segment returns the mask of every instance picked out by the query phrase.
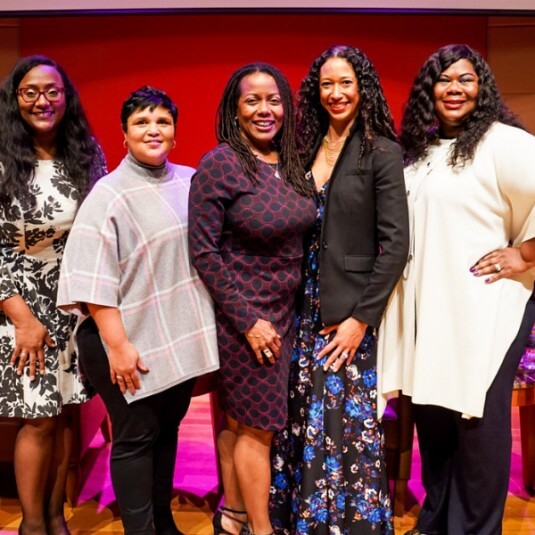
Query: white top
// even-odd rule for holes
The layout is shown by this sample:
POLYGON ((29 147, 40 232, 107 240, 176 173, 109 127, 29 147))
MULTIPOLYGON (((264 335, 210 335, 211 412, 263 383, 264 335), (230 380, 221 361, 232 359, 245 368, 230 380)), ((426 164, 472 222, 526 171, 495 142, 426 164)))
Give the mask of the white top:
POLYGON ((476 277, 468 270, 483 256, 496 249, 518 244, 535 237, 535 137, 517 128, 495 123, 480 142, 473 160, 457 170, 447 164, 453 140, 445 140, 432 147, 424 160, 405 169, 411 229, 411 255, 403 276, 392 295, 380 329, 378 350, 379 386, 383 395, 400 389, 416 403, 437 405, 461 412, 466 416, 482 417, 487 391, 511 343, 517 334, 526 304, 533 290, 534 272, 528 272, 514 278, 485 284, 485 277, 476 277))
POLYGON ((162 391, 189 379, 219 368, 213 302, 189 260, 187 235, 188 197, 192 168, 167 163, 164 170, 152 170, 140 165, 128 155, 114 172, 99 180, 80 208, 68 239, 62 263, 58 294, 58 306, 79 314, 83 312, 81 303, 90 303, 118 308, 128 337, 150 371, 140 375, 141 389, 132 396, 128 391, 125 396, 128 403, 162 391))

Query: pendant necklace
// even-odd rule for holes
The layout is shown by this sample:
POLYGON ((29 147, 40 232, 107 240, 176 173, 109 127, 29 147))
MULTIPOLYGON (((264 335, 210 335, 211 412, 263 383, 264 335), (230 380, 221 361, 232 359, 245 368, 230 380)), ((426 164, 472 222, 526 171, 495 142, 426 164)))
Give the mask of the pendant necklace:
POLYGON ((274 163, 267 162, 267 161, 260 157, 260 155, 255 151, 253 150, 251 151, 258 160, 264 163, 269 166, 269 167, 273 173, 274 177, 278 180, 282 180, 282 179, 279 166, 280 162, 278 161, 274 163))
POLYGON ((281 176, 279 172, 279 162, 278 162, 274 164, 267 163, 273 172, 274 176, 277 180, 282 180, 281 176))

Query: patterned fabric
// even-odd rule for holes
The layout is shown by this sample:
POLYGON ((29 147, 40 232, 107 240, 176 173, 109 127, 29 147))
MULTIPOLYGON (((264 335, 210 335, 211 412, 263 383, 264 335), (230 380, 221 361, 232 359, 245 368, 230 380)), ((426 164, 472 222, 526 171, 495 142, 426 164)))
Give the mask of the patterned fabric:
POLYGON ((45 360, 46 372, 30 382, 28 366, 19 378, 9 361, 15 345, 14 328, 9 319, 0 311, 0 416, 30 418, 50 417, 59 414, 63 404, 78 403, 88 400, 89 395, 79 375, 72 339, 72 331, 77 319, 69 314, 57 309, 55 303, 60 266, 65 244, 81 195, 63 174, 59 164, 54 161, 38 161, 35 170, 35 175, 26 197, 14 200, 9 206, 0 205, 0 301, 19 293, 38 320, 45 325, 56 347, 50 348, 45 346, 45 360))
POLYGON ((245 175, 236 155, 228 145, 222 144, 204 156, 193 179, 190 195, 190 249, 193 261, 215 301, 221 371, 220 405, 231 417, 252 427, 268 430, 279 430, 285 425, 287 417, 287 392, 289 365, 294 332, 293 325, 295 294, 300 284, 303 249, 303 235, 315 220, 315 208, 313 200, 302 197, 284 181, 276 178, 273 167, 260 161, 256 184, 245 175), (272 365, 260 365, 242 333, 254 325, 258 318, 269 320, 283 339, 280 358, 272 365))
POLYGON ((119 308, 129 341, 136 347, 141 359, 150 371, 141 375, 141 388, 132 396, 128 391, 125 395, 127 402, 141 399, 218 368, 218 361, 213 303, 189 260, 187 244, 187 202, 192 168, 167 163, 164 169, 155 170, 141 166, 128 155, 116 170, 100 180, 81 206, 65 249, 58 294, 58 305, 79 314, 83 313, 83 302, 119 308))
POLYGON ((273 449, 271 501, 271 515, 274 526, 285 533, 308 534, 344 534, 393 533, 390 498, 383 463, 384 456, 382 428, 376 418, 376 369, 375 338, 371 331, 367 332, 352 363, 336 373, 322 371, 327 357, 317 357, 332 335, 323 336, 318 334, 322 327, 319 314, 319 242, 327 185, 318 194, 318 217, 309 247, 305 273, 303 304, 297 322, 297 332, 290 370, 290 409, 288 429, 276 436, 273 449))

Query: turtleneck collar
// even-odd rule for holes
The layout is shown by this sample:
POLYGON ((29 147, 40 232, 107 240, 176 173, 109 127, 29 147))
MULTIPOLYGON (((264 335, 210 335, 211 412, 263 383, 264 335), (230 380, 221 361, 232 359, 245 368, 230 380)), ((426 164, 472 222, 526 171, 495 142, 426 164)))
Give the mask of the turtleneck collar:
POLYGON ((172 177, 172 169, 171 164, 166 160, 161 166, 152 166, 138 161, 129 151, 122 162, 128 169, 131 173, 140 178, 148 180, 152 182, 164 182, 168 180, 172 177))

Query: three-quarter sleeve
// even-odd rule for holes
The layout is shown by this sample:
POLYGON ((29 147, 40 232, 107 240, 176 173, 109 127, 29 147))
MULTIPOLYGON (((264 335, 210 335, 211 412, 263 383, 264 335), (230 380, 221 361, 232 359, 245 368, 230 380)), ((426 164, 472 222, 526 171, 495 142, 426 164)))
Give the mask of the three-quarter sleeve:
POLYGON ((9 269, 5 265, 3 260, 0 256, 0 301, 3 301, 19 293, 10 273, 9 269))
POLYGON ((253 326, 258 319, 254 311, 240 292, 224 260, 221 248, 223 233, 231 231, 226 226, 226 211, 239 193, 239 186, 244 176, 237 177, 236 173, 243 173, 234 156, 234 161, 229 161, 228 155, 221 148, 217 148, 203 157, 192 180, 189 197, 189 249, 193 264, 209 291, 214 301, 238 332, 244 332, 253 326))
MULTIPOLYGON (((21 231, 19 225, 22 224, 22 214, 19 206, 8 205, 0 207, 0 222, 1 226, 0 243, 0 301, 3 301, 19 293, 12 273, 10 269, 16 261, 10 252, 13 244, 17 243, 21 235, 21 231)), ((2 165, 0 161, 0 172, 2 172, 2 165)))
POLYGON ((497 179, 500 190, 510 209, 510 239, 514 246, 535 237, 535 136, 517 128, 507 127, 503 125, 497 125, 498 132, 503 134, 492 138, 495 142, 493 153, 497 179))
POLYGON ((120 199, 106 184, 99 182, 84 201, 79 210, 67 241, 62 262, 57 301, 58 306, 77 314, 83 314, 81 304, 88 303, 116 307, 119 301, 120 267, 118 236, 119 229, 117 213, 120 212, 120 199))

